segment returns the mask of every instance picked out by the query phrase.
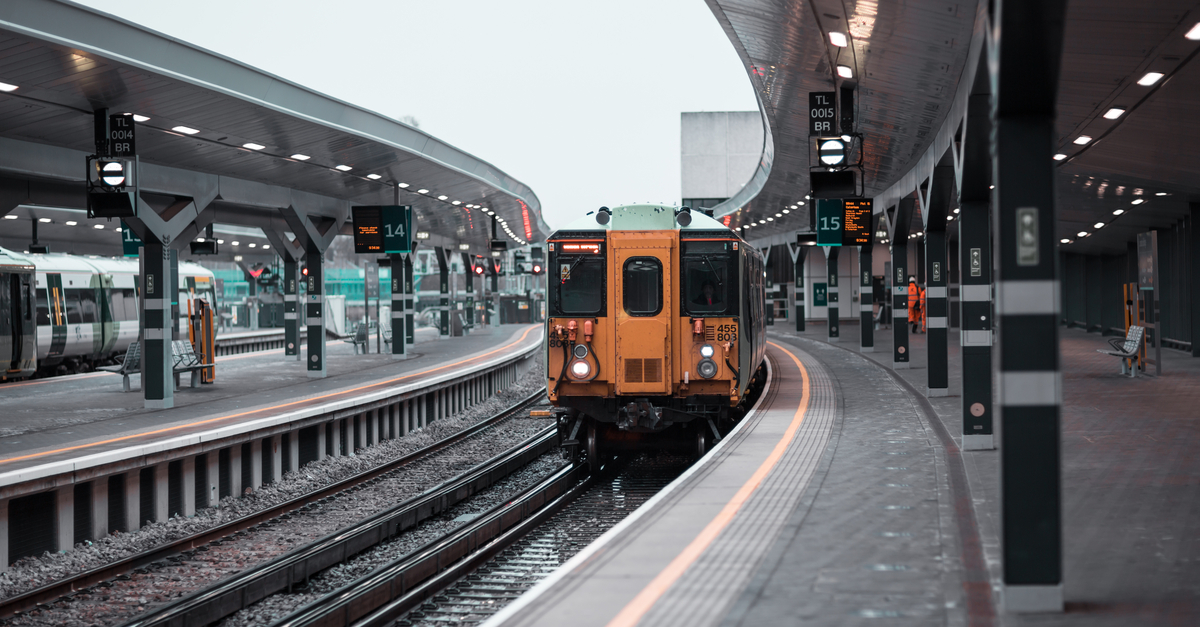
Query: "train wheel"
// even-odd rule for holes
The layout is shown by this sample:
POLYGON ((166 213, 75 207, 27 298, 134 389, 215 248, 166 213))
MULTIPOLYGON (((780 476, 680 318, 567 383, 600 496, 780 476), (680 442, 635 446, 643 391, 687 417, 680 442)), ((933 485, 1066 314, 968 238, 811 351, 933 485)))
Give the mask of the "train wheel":
POLYGON ((600 469, 601 461, 597 433, 594 421, 589 419, 586 444, 586 450, 587 462, 592 472, 596 472, 600 469))
POLYGON ((708 441, 707 432, 702 428, 697 431, 696 438, 696 458, 698 459, 702 457, 706 454, 708 446, 708 441))

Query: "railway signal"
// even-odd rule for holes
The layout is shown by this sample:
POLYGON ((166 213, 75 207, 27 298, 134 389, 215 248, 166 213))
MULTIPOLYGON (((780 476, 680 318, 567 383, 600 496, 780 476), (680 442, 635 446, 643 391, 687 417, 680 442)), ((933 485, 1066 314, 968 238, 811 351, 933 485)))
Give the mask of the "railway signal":
POLYGON ((477 276, 483 276, 485 272, 485 268, 484 266, 482 257, 477 256, 474 260, 472 264, 472 272, 477 276))
POLYGON ((536 261, 532 264, 531 273, 534 275, 541 275, 544 271, 544 267, 540 261, 536 261))

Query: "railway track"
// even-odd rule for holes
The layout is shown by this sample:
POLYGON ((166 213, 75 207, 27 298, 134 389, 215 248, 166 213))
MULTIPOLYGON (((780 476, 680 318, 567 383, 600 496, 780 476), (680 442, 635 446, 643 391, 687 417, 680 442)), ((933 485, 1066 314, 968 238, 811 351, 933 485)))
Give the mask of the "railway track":
MULTIPOLYGON (((410 454, 257 512, 177 540, 0 601, 0 618, 9 618, 9 624, 56 624, 55 609, 80 603, 96 609, 96 613, 87 613, 87 622, 97 624, 114 622, 102 618, 101 614, 121 616, 121 609, 136 614, 171 597, 205 585, 228 574, 226 570, 248 559, 270 559, 292 547, 307 529, 289 530, 309 517, 310 510, 321 509, 322 522, 345 525, 362 518, 362 503, 355 502, 382 484, 403 481, 405 475, 414 474, 406 487, 415 493, 422 492, 427 485, 440 483, 448 477, 433 478, 430 472, 396 472, 402 468, 411 471, 460 449, 470 448, 479 435, 502 426, 544 397, 544 388, 526 397, 504 412, 410 454), (132 579, 199 560, 205 562, 199 577, 168 576, 156 587, 138 592, 129 588, 132 579), (269 531, 275 530, 268 542, 246 547, 250 531, 269 531)), ((476 464, 486 451, 494 450, 496 445, 483 443, 450 463, 455 474, 476 464)), ((530 426, 523 424, 513 431, 523 441, 530 426)), ((447 506, 431 503, 430 508, 447 506)))

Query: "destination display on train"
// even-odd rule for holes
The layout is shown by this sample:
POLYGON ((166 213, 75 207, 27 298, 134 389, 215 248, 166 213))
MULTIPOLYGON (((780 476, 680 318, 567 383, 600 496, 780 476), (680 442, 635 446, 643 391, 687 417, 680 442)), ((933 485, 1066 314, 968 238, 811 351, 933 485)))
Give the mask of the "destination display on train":
POLYGON ((842 246, 853 246, 870 245, 872 241, 872 227, 873 199, 845 199, 843 202, 844 212, 842 240, 842 246))
POLYGON ((379 253, 406 253, 412 251, 411 236, 411 206, 353 206, 352 211, 353 233, 355 252, 360 254, 379 253))

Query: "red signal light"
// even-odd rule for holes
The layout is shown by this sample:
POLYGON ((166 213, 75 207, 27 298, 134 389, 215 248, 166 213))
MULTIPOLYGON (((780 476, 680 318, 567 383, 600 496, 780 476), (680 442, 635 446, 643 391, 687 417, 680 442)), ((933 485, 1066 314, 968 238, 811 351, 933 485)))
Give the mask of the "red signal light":
POLYGON ((474 272, 476 275, 480 275, 480 276, 484 274, 484 269, 482 265, 475 265, 474 268, 474 272))
POLYGON ((541 264, 535 263, 533 266, 533 273, 534 275, 538 275, 542 274, 543 270, 543 268, 541 264))
POLYGON ((308 271, 307 267, 303 267, 305 268, 302 268, 302 275, 306 276, 308 275, 308 271))

